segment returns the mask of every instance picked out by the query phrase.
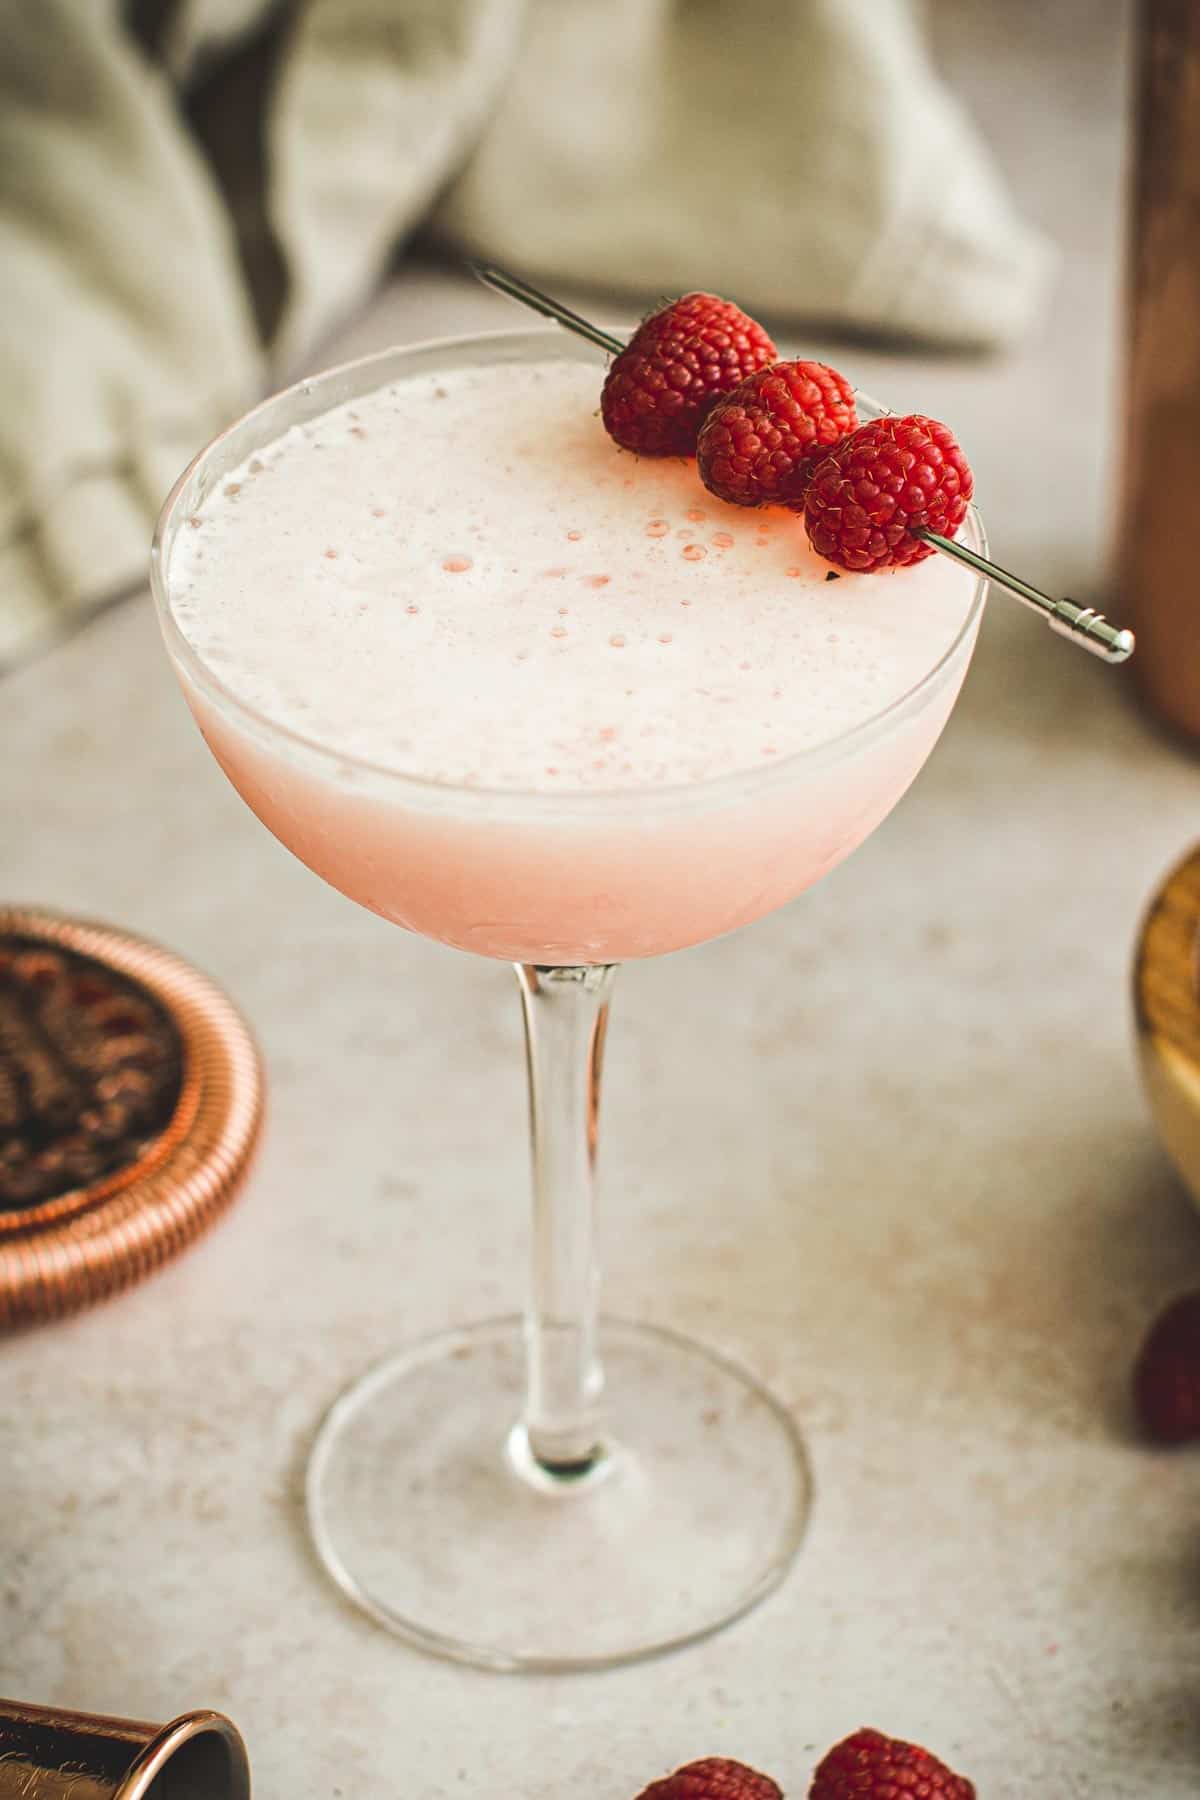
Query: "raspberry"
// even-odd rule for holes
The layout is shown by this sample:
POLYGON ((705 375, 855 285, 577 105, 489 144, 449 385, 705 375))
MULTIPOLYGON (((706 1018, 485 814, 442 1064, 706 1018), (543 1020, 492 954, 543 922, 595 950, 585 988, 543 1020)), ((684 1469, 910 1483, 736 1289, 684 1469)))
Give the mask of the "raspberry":
POLYGON ((922 415, 888 416, 859 427, 814 468, 805 503, 804 522, 809 539, 819 556, 848 570, 873 572, 889 566, 910 564, 933 553, 933 547, 913 536, 910 527, 921 526, 952 537, 963 520, 973 489, 973 478, 966 459, 948 427, 922 415))
POLYGON ((862 1729, 832 1748, 817 1766, 807 1800, 975 1800, 976 1789, 969 1780, 956 1774, 926 1749, 869 1729, 862 1729))
POLYGON ((735 1760, 711 1757, 685 1764, 670 1775, 652 1783, 644 1790, 637 1800, 782 1800, 782 1790, 773 1779, 735 1760))
POLYGON ((610 367, 603 388, 601 408, 605 428, 620 446, 647 455, 690 455, 695 451, 698 432, 705 414, 719 396, 732 390, 748 375, 776 359, 777 349, 763 328, 732 303, 705 293, 691 293, 669 304, 646 319, 610 367))
POLYGON ((1147 1335, 1136 1362, 1133 1374, 1134 1402, 1144 1430, 1153 1439, 1169 1445, 1200 1439, 1200 1291, 1180 1295, 1160 1316, 1147 1335))
POLYGON ((776 502, 801 510, 814 463, 857 426, 852 387, 841 374, 821 362, 805 361, 778 362, 747 377, 734 391, 714 405, 703 424, 697 446, 698 469, 704 484, 718 497, 733 504, 754 505, 776 502))

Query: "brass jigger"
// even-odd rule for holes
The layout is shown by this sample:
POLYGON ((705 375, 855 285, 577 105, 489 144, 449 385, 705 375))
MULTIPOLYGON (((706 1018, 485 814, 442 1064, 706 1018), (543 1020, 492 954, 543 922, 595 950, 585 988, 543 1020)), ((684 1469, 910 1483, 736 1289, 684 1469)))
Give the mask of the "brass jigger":
MULTIPOLYGON (((1112 625, 1093 609, 1081 607, 1068 599, 1056 600, 966 547, 934 531, 914 526, 910 532, 943 554, 987 578, 993 584, 1009 592, 1029 608, 1041 614, 1052 629, 1109 663, 1122 663, 1132 655, 1136 642, 1132 631, 1112 625)), ((470 263, 471 270, 483 284, 549 318, 615 356, 627 345, 531 284, 491 264, 470 263)))
POLYGON ((250 1800, 250 1772, 244 1743, 236 1727, 222 1713, 193 1710, 163 1726, 0 1699, 0 1800, 172 1800, 250 1800))

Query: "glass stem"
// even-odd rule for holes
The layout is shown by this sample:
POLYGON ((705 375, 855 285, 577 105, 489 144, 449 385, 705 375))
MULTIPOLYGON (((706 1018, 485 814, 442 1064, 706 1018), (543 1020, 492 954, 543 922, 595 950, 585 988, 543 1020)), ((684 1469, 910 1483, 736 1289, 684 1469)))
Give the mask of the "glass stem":
POLYGON ((602 1058, 615 965, 549 967, 517 965, 524 1015, 529 1079, 533 1189, 532 1279, 526 1315, 527 1390, 524 1426, 530 1452, 538 1465, 551 1476, 573 1477, 587 1472, 603 1455, 601 1420, 603 1377, 596 1342, 598 1271, 594 1243, 595 1171, 602 1058))

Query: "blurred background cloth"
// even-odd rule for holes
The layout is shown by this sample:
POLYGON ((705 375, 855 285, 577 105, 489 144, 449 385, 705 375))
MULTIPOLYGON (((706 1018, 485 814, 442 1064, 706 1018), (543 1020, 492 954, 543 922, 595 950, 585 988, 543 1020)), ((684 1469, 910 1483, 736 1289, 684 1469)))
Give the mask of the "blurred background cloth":
POLYGON ((958 347, 1001 346, 1025 329, 1043 291, 1048 252, 1014 214, 985 148, 931 64, 916 0, 130 0, 0 0, 0 392, 0 666, 144 578, 148 539, 162 497, 191 455, 352 311, 415 229, 553 283, 642 298, 710 286, 784 326, 805 322, 958 347))

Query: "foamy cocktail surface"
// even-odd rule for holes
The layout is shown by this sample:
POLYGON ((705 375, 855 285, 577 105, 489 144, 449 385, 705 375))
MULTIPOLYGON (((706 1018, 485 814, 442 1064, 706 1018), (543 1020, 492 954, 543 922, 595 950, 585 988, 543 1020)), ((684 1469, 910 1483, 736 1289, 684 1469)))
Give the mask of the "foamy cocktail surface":
POLYGON ((902 571, 832 580, 791 513, 728 507, 703 490, 692 461, 636 458, 611 444, 597 418, 598 370, 559 361, 453 370, 389 385, 291 431, 250 458, 220 485, 176 542, 170 572, 175 615, 194 647, 228 688, 274 720, 341 752, 437 781, 519 789, 604 789, 684 783, 747 768, 830 739, 878 712, 917 683, 955 638, 972 597, 973 577, 938 556, 902 571))
POLYGON ((227 773, 274 832, 310 865, 365 904, 418 930, 488 954, 561 962, 646 954, 715 934, 780 904, 851 850, 903 793, 945 722, 970 652, 923 704, 843 757, 786 759, 843 738, 919 686, 958 640, 976 592, 973 577, 939 556, 887 574, 830 576, 790 512, 729 507, 705 492, 692 461, 637 458, 614 447, 598 419, 599 366, 560 358, 457 367, 383 385, 265 443, 222 478, 175 537, 167 572, 171 614, 212 684, 185 679, 185 691, 227 773))

